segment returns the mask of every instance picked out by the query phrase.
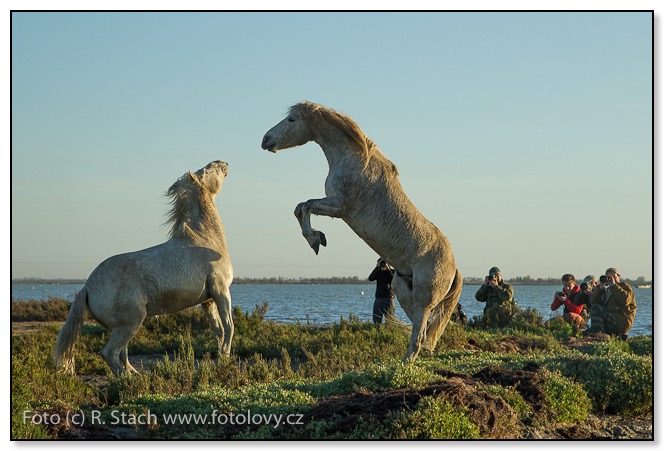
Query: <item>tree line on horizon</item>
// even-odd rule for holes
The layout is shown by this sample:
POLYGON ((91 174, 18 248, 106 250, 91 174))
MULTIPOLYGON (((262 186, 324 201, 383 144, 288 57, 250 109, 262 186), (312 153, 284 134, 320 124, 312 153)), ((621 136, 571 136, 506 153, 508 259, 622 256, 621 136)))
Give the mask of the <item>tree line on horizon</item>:
MULTIPOLYGON (((289 278, 280 276, 278 277, 236 277, 232 284, 274 284, 297 285, 305 284, 310 285, 365 285, 371 283, 365 278, 360 278, 356 276, 312 277, 298 277, 289 278)), ((505 282, 514 285, 561 285, 561 279, 552 277, 544 278, 533 278, 530 275, 513 277, 509 279, 505 279, 505 282)), ((84 284, 86 279, 52 279, 32 278, 12 279, 12 284, 84 284)), ((479 285, 484 283, 484 277, 463 277, 463 283, 469 285, 479 285)), ((647 281, 644 276, 640 276, 635 280, 625 279, 631 286, 652 284, 652 281, 647 281)), ((582 279, 576 282, 581 283, 582 279)))

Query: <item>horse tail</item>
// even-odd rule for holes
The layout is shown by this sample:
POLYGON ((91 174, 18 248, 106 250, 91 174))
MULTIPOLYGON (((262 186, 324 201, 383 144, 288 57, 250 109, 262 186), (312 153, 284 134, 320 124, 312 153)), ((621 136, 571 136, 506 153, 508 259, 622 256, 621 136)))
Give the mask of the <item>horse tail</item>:
POLYGON ((443 304, 446 301, 453 300, 455 307, 461 294, 463 285, 463 279, 461 274, 457 268, 456 272, 451 286, 446 295, 443 299, 443 304))
POLYGON ((60 331, 58 335, 53 355, 56 369, 67 374, 73 375, 75 371, 74 352, 74 346, 81 333, 83 321, 87 306, 88 298, 87 288, 84 286, 77 295, 69 311, 67 319, 60 331))
POLYGON ((460 296, 462 291, 463 281, 461 274, 457 268, 456 273, 451 286, 444 298, 434 308, 431 312, 431 320, 427 326, 426 337, 423 346, 426 349, 433 351, 440 337, 443 333, 449 321, 460 296))

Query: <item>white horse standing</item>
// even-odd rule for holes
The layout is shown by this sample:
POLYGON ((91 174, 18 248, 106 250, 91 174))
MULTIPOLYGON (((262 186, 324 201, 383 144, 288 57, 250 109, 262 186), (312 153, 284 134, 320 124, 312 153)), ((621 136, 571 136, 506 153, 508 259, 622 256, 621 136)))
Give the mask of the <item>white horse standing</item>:
POLYGON ((216 160, 195 173, 189 172, 174 183, 166 193, 172 198, 173 206, 169 216, 172 226, 169 240, 163 244, 140 251, 113 256, 103 262, 94 270, 73 302, 67 319, 58 336, 54 352, 56 367, 70 374, 74 374, 74 345, 81 332, 84 315, 86 311, 98 322, 111 331, 109 340, 100 352, 115 374, 127 371, 137 372, 128 361, 127 347, 146 317, 176 312, 200 303, 209 317, 218 343, 219 355, 230 355, 234 327, 232 319, 230 287, 233 279, 233 270, 228 253, 223 225, 214 202, 214 196, 221 191, 223 181, 228 172, 228 163, 216 160))
POLYGON ((433 350, 457 303, 462 290, 462 278, 456 267, 453 253, 447 239, 440 230, 420 213, 404 192, 399 182, 397 168, 380 151, 374 142, 367 137, 352 119, 320 105, 309 102, 302 102, 291 107, 288 116, 267 132, 262 141, 262 148, 274 152, 313 141, 320 145, 329 163, 329 172, 325 182, 326 197, 322 199, 311 199, 298 205, 295 210, 304 237, 317 254, 321 245, 327 245, 325 235, 311 227, 310 214, 341 218, 377 253, 391 264, 396 270, 392 286, 401 306, 413 323, 410 345, 404 359, 405 363, 414 360, 422 348, 433 350))

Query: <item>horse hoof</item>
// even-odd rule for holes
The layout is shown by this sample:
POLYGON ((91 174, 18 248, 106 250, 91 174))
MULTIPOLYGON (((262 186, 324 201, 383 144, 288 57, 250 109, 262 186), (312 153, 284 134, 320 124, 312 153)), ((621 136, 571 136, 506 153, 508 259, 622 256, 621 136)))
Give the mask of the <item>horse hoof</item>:
POLYGON ((423 347, 419 353, 425 357, 432 357, 434 354, 434 350, 432 349, 423 347))
POLYGON ((313 235, 307 236, 307 240, 311 247, 314 251, 317 256, 319 252, 320 245, 326 246, 327 242, 324 234, 320 231, 314 230, 313 235))
POLYGON ((413 363, 416 360, 418 353, 409 351, 404 357, 402 361, 403 364, 405 365, 409 365, 413 363))

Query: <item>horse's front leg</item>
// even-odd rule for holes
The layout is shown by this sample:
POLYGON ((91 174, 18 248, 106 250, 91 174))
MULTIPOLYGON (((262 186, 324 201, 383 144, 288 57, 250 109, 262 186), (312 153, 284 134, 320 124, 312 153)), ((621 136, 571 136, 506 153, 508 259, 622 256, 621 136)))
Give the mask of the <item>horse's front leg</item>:
POLYGON ((295 210, 294 213, 300 225, 303 235, 316 254, 318 254, 320 244, 326 246, 327 242, 324 233, 312 228, 310 218, 311 214, 333 217, 341 217, 342 210, 341 201, 338 197, 328 197, 321 199, 311 199, 298 205, 295 210))

